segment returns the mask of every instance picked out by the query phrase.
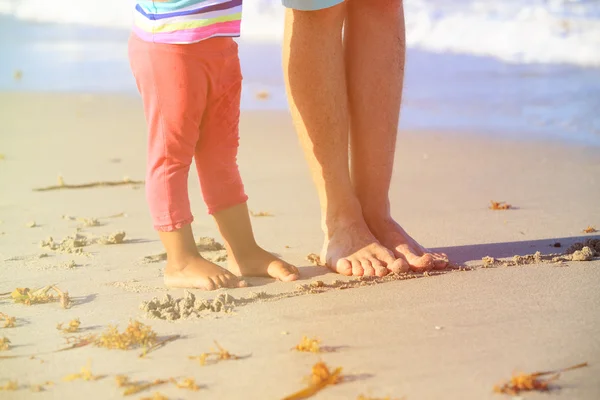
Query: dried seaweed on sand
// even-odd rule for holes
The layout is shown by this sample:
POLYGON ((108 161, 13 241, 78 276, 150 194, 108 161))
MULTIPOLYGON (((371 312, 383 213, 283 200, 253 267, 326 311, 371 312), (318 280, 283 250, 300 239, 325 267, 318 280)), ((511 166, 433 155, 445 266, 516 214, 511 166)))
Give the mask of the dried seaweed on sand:
POLYGON ((265 90, 261 90, 261 91, 256 92, 255 97, 259 100, 266 100, 270 98, 270 94, 269 92, 265 90))
MULTIPOLYGON (((67 337, 66 339, 70 346, 62 348, 57 350, 45 352, 34 354, 28 354, 5 356, 0 356, 0 359, 9 359, 29 357, 31 359, 39 359, 36 357, 42 354, 49 354, 61 352, 79 348, 84 347, 93 343, 94 343, 95 337, 96 336, 91 335, 83 337, 67 337)), ((39 361, 43 363, 43 359, 39 361)))
POLYGON ((131 381, 128 376, 122 375, 117 375, 115 378, 118 387, 124 388, 123 396, 127 396, 132 395, 150 389, 150 388, 172 382, 172 379, 164 380, 160 380, 158 379, 151 382, 139 381, 131 381))
POLYGON ((58 184, 50 186, 38 188, 34 188, 33 191, 47 191, 67 189, 82 189, 100 187, 105 187, 122 186, 129 185, 136 186, 144 184, 144 181, 136 181, 126 178, 120 181, 100 181, 81 184, 66 184, 63 178, 59 176, 58 180, 58 184))
POLYGON ((301 352, 305 352, 320 353, 321 351, 320 344, 320 340, 316 338, 308 338, 307 336, 303 336, 299 344, 295 346, 292 350, 300 351, 301 352))
POLYGON ((160 339, 150 326, 144 324, 135 320, 129 322, 129 326, 121 333, 116 326, 109 326, 107 330, 98 337, 92 336, 83 338, 84 343, 90 340, 93 345, 97 347, 102 347, 112 349, 128 350, 138 348, 143 348, 143 352, 138 356, 143 357, 149 353, 166 345, 167 343, 180 338, 180 335, 175 335, 160 339))
POLYGON ((4 324, 3 328, 12 328, 16 326, 16 319, 15 317, 11 317, 4 313, 0 312, 0 319, 4 319, 4 324))
POLYGON ((127 350, 140 347, 147 349, 152 347, 158 342, 157 335, 150 326, 134 320, 129 322, 129 324, 123 332, 119 332, 118 327, 110 325, 107 330, 103 333, 94 341, 94 345, 98 347, 102 347, 110 349, 116 349, 127 350))
POLYGON ((93 344, 96 339, 96 335, 88 335, 86 336, 80 336, 68 337, 66 338, 67 342, 70 346, 54 351, 55 352, 61 352, 79 348, 84 347, 88 345, 93 344))
POLYGON ((58 323, 56 329, 64 333, 75 333, 79 332, 79 328, 81 323, 78 317, 75 319, 71 320, 66 327, 63 327, 63 323, 58 323))
POLYGON ((510 380, 499 385, 494 386, 493 392, 511 395, 517 395, 523 391, 548 391, 550 388, 550 384, 558 379, 561 373, 567 371, 588 366, 587 362, 559 370, 553 371, 536 372, 529 374, 519 373, 521 374, 514 374, 510 380), (549 375, 549 378, 541 378, 542 376, 546 376, 549 375))
POLYGON ((187 358, 191 359, 198 360, 201 365, 205 365, 212 364, 225 360, 234 360, 242 358, 238 356, 230 353, 222 347, 215 341, 217 349, 213 349, 214 351, 206 353, 203 353, 198 356, 190 356, 187 358))
POLYGON ((21 288, 16 288, 12 293, 11 291, 10 296, 14 301, 16 303, 20 303, 28 305, 48 303, 57 301, 61 304, 63 308, 70 308, 72 302, 68 294, 68 292, 60 290, 56 285, 49 285, 39 289, 21 288), (51 291, 55 292, 56 296, 52 293, 50 293, 51 291))
POLYGON ((270 217, 274 216, 272 213, 263 211, 255 212, 251 210, 250 209, 250 213, 252 217, 270 217))
POLYGON ((509 204, 505 202, 501 202, 491 201, 490 200, 491 204, 489 208, 492 210, 506 210, 514 208, 509 204))
POLYGON ((200 386, 196 384, 195 380, 191 378, 187 378, 180 382, 173 381, 175 382, 173 382, 177 387, 177 388, 190 390, 193 391, 198 391, 200 388, 200 386))
POLYGON ((139 356, 140 358, 144 357, 149 353, 153 351, 163 347, 168 343, 175 340, 179 339, 182 335, 173 335, 162 339, 158 339, 152 346, 148 347, 144 347, 143 351, 139 356))
POLYGON ((312 374, 306 379, 309 381, 309 385, 304 389, 289 396, 284 397, 283 400, 296 400, 305 399, 311 397, 329 385, 334 385, 340 383, 342 379, 341 373, 342 369, 341 367, 336 368, 333 372, 330 371, 326 364, 322 362, 319 362, 312 367, 312 374))
POLYGON ((10 349, 10 345, 11 341, 7 338, 6 337, 2 337, 1 339, 0 337, 0 351, 6 351, 10 349))
POLYGON ((124 217, 127 215, 123 212, 122 212, 120 213, 119 213, 107 216, 102 218, 106 219, 119 218, 124 217))
POLYGON ((64 377, 62 381, 68 382, 76 380, 95 381, 103 378, 106 376, 93 375, 90 368, 90 361, 86 366, 82 367, 79 373, 70 374, 64 377))
POLYGON ((583 233, 595 233, 599 231, 595 228, 596 227, 591 226, 586 227, 583 231, 583 233))
POLYGON ((9 380, 9 381, 2 385, 0 385, 0 391, 15 391, 19 389, 19 385, 17 381, 15 380, 9 380))
MULTIPOLYGON (((131 350, 137 348, 143 348, 143 352, 139 356, 143 357, 150 352, 159 349, 169 342, 180 338, 180 335, 175 335, 159 339, 154 331, 148 326, 136 321, 130 321, 129 325, 123 332, 119 332, 116 326, 109 326, 106 331, 99 335, 95 334, 80 336, 69 336, 65 338, 69 346, 42 354, 58 353, 83 347, 90 345, 111 349, 131 350)), ((40 354, 34 354, 32 355, 4 356, 0 356, 1 359, 28 357, 35 357, 40 354)))

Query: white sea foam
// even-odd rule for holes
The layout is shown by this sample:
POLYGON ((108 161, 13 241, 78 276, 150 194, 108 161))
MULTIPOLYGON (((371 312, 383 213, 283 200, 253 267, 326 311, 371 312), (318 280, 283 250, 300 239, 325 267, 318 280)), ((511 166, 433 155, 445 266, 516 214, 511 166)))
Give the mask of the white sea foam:
MULTIPOLYGON (((408 46, 436 52, 447 52, 491 56, 510 62, 521 63, 563 63, 587 66, 600 66, 600 1, 589 0, 405 0, 408 46)), ((99 3, 77 0, 0 0, 0 13, 11 15, 21 20, 64 23, 78 23, 90 25, 128 29, 131 23, 134 0, 103 0, 99 3)), ((279 0, 247 0, 244 5, 243 36, 245 40, 281 42, 283 27, 283 9, 279 0)))

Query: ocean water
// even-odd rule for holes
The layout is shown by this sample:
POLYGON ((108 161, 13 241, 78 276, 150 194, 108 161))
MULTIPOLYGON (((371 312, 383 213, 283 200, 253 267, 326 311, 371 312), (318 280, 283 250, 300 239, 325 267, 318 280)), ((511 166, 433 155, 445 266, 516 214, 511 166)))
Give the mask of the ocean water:
MULTIPOLYGON (((600 146, 600 0, 405 0, 408 50, 404 99, 401 123, 402 128, 465 130, 517 137, 577 141, 600 146)), ((126 45, 134 0, 104 0, 101 8, 91 7, 90 3, 73 0, 0 0, 0 90, 87 91, 137 93, 128 66, 126 45), (16 70, 23 71, 22 80, 12 79, 16 70)), ((240 49, 244 76, 243 109, 287 109, 280 64, 283 12, 279 0, 249 0, 245 2, 240 49), (255 94, 266 90, 271 96, 266 100, 258 100, 255 94)))

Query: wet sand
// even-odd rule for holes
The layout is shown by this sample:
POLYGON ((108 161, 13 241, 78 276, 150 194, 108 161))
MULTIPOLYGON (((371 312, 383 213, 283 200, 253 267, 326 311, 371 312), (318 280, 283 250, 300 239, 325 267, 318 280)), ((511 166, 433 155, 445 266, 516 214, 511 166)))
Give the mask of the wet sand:
MULTIPOLYGON (((260 244, 300 267, 303 281, 288 283, 250 278, 251 288, 212 292, 191 291, 199 304, 223 304, 182 318, 161 319, 148 314, 148 301, 189 297, 184 290, 168 290, 162 286, 163 251, 151 227, 144 196, 145 127, 140 101, 135 97, 105 95, 1 93, 0 98, 0 254, 0 293, 52 284, 69 292, 74 304, 68 310, 55 303, 27 306, 0 299, 0 311, 17 318, 15 328, 0 328, 0 338, 7 337, 13 347, 0 356, 39 355, 35 358, 0 359, 0 386, 17 379, 20 390, 0 393, 0 398, 108 399, 123 396, 113 377, 122 373, 136 380, 193 378, 204 388, 194 393, 168 383, 130 397, 145 398, 157 391, 170 398, 280 399, 304 387, 302 379, 319 359, 333 368, 342 366, 346 381, 321 392, 314 399, 354 399, 361 395, 414 399, 501 399, 491 388, 516 372, 553 370, 588 361, 589 367, 562 374, 552 399, 595 399, 599 397, 600 343, 599 291, 600 259, 520 265, 483 262, 485 256, 509 260, 539 251, 542 256, 563 253, 572 243, 599 237, 598 233, 582 233, 588 225, 600 229, 600 158, 596 147, 441 131, 401 131, 391 198, 395 218, 424 245, 445 251, 460 268, 442 274, 398 276, 378 281, 344 279, 310 263, 305 256, 320 251, 319 206, 288 113, 267 111, 242 113, 239 163, 255 217, 251 218, 260 244), (182 336, 141 359, 138 350, 120 351, 90 346, 58 353, 47 353, 65 346, 65 337, 55 326, 79 317, 84 334, 102 333, 110 323, 124 329, 132 318, 151 326, 159 337, 182 336), (204 366, 189 358, 210 350, 215 340, 232 353, 250 357, 204 366), (290 352, 303 336, 317 337, 337 351, 318 354, 290 352), (77 372, 90 360, 92 373, 107 377, 96 381, 61 382, 64 376, 77 372), (489 210, 490 200, 510 203, 513 210, 489 210), (55 381, 42 392, 33 394, 27 386, 55 381), (96 186, 95 182, 122 182, 126 184, 96 186), (55 190, 35 191, 54 186, 55 190)), ((190 176, 190 196, 196 220, 193 225, 196 236, 220 240, 214 224, 206 214, 193 170, 190 176)), ((202 249, 216 260, 224 260, 223 253, 207 241, 202 249)), ((542 398, 543 394, 523 394, 530 399, 542 398)))

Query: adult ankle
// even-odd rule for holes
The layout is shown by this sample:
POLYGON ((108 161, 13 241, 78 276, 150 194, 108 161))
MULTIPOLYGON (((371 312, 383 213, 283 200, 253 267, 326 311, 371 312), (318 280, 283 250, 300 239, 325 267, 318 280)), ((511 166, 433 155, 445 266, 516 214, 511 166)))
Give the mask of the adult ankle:
POLYGON ((392 220, 391 213, 391 209, 390 205, 389 200, 385 199, 386 200, 377 201, 367 200, 361 201, 362 214, 365 220, 368 224, 371 223, 381 222, 385 221, 392 220))
POLYGON ((339 212, 335 213, 331 212, 323 216, 322 221, 322 229, 327 239, 329 239, 336 234, 348 230, 350 227, 365 223, 360 207, 354 209, 348 209, 343 212, 339 212))

